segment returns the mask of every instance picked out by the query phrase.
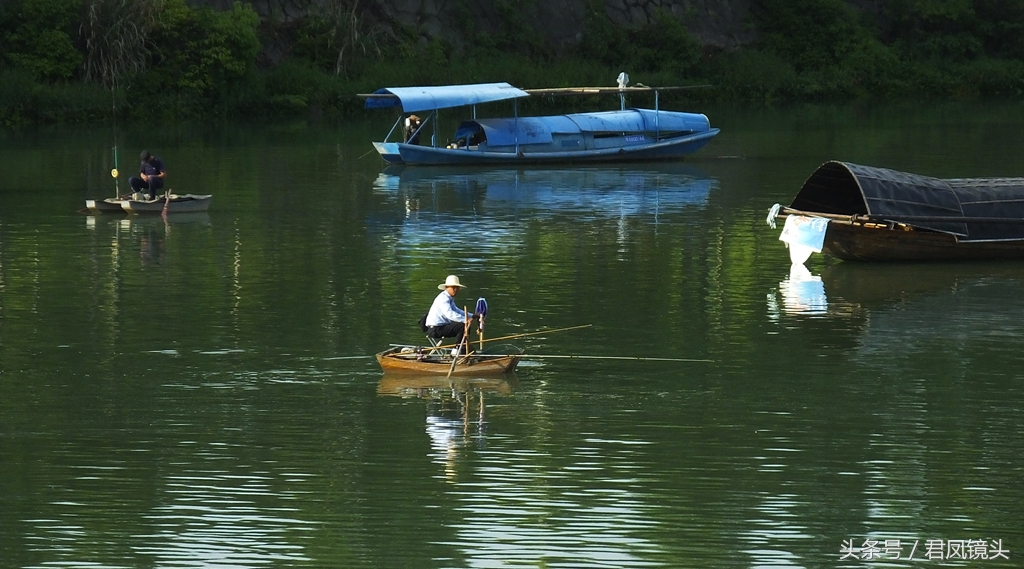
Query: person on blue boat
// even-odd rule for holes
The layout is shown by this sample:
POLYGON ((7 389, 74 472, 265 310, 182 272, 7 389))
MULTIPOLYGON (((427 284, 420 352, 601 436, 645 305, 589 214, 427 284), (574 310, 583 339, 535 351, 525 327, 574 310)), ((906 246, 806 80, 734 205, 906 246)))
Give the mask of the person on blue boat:
POLYGON ((428 337, 440 340, 446 338, 454 338, 456 342, 461 342, 463 336, 467 331, 475 315, 458 307, 455 302, 455 297, 461 289, 466 287, 462 285, 458 276, 449 274, 444 283, 437 285, 442 292, 436 296, 428 312, 422 322, 428 337))
POLYGON ((155 200, 157 190, 163 188, 166 171, 162 160, 158 157, 153 155, 148 151, 144 150, 140 155, 141 163, 139 176, 133 176, 128 180, 133 192, 140 192, 146 189, 148 200, 155 200))
POLYGON ((420 118, 414 114, 405 119, 404 130, 404 141, 409 144, 418 145, 419 143, 419 134, 417 131, 420 127, 422 123, 420 118))

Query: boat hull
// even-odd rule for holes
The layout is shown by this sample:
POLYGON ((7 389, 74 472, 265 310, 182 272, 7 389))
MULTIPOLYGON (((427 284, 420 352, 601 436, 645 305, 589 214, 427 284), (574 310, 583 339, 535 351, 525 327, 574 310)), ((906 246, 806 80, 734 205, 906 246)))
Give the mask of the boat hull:
POLYGON ((908 231, 901 229, 876 228, 836 223, 830 223, 826 232, 822 252, 840 259, 850 261, 956 261, 1014 259, 1024 259, 1024 241, 959 242, 953 235, 925 230, 908 231))
POLYGON ((518 151, 494 151, 460 148, 443 148, 394 143, 400 159, 396 162, 394 158, 394 149, 389 148, 387 156, 379 146, 378 150, 388 162, 410 165, 466 165, 525 164, 614 162, 675 159, 697 152, 719 133, 718 128, 653 143, 626 145, 608 148, 580 150, 560 150, 528 151, 524 146, 518 151))
POLYGON ((91 214, 110 213, 124 213, 124 210, 121 205, 122 200, 115 198, 107 198, 103 200, 86 200, 86 208, 91 214))
POLYGON ((464 376, 498 376, 513 372, 521 358, 521 354, 503 355, 492 357, 485 355, 476 356, 472 355, 459 359, 453 369, 451 357, 422 357, 416 350, 403 352, 401 348, 394 348, 377 354, 376 358, 383 371, 390 374, 441 375, 464 376))
MULTIPOLYGON (((213 195, 195 195, 191 194, 177 195, 172 195, 167 207, 168 213, 202 212, 208 210, 213 195)), ((165 204, 165 198, 158 198, 152 201, 146 200, 122 200, 120 204, 124 212, 142 214, 152 213, 159 214, 163 212, 165 204)))
POLYGON ((382 158, 389 163, 402 163, 402 159, 399 150, 399 143, 393 142, 373 142, 374 147, 382 158))

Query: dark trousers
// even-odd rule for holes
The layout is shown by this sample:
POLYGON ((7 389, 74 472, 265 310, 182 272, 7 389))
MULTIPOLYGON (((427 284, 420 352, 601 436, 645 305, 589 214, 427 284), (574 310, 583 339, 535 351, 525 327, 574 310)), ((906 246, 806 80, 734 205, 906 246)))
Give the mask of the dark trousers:
POLYGON ((455 343, 460 342, 465 330, 465 324, 460 322, 454 322, 428 328, 428 337, 436 339, 453 338, 455 343))
POLYGON ((163 188, 163 179, 156 177, 151 177, 149 182, 143 180, 139 177, 133 176, 128 180, 133 192, 139 192, 143 190, 147 190, 149 199, 155 199, 156 193, 157 190, 163 188))

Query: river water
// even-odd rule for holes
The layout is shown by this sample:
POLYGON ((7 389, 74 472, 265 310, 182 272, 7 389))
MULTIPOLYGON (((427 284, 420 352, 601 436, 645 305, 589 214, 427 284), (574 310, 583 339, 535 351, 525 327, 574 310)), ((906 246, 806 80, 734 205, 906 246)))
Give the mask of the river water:
POLYGON ((1020 566, 1024 543, 1024 386, 1024 263, 877 265, 841 263, 816 256, 792 275, 786 249, 764 219, 772 203, 787 204, 814 169, 830 158, 942 177, 1024 176, 1024 109, 1012 104, 707 110, 720 135, 692 159, 675 163, 506 170, 385 169, 368 144, 391 126, 388 116, 345 125, 190 125, 160 129, 60 128, 0 132, 0 567, 358 567, 391 568, 544 567, 839 567, 1020 566), (371 355, 393 343, 420 343, 416 321, 452 272, 469 286, 459 300, 488 299, 487 338, 584 325, 592 326, 507 340, 538 356, 578 355, 683 359, 687 361, 539 357, 525 361, 512 378, 457 380, 383 377, 371 355), (156 218, 82 215, 84 199, 112 195, 126 183, 109 177, 116 146, 120 171, 130 173, 143 146, 164 159, 173 191, 214 194, 208 213, 156 218))

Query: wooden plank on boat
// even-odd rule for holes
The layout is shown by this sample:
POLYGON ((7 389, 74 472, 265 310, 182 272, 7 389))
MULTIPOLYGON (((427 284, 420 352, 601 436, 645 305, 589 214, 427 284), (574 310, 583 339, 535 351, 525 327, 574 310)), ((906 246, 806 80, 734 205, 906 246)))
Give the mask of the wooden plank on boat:
POLYGON ((601 94, 612 93, 633 93, 682 90, 713 87, 709 84, 703 84, 699 85, 654 87, 638 85, 639 86, 615 87, 576 87, 554 88, 523 89, 525 92, 531 95, 552 95, 557 96, 601 94))

